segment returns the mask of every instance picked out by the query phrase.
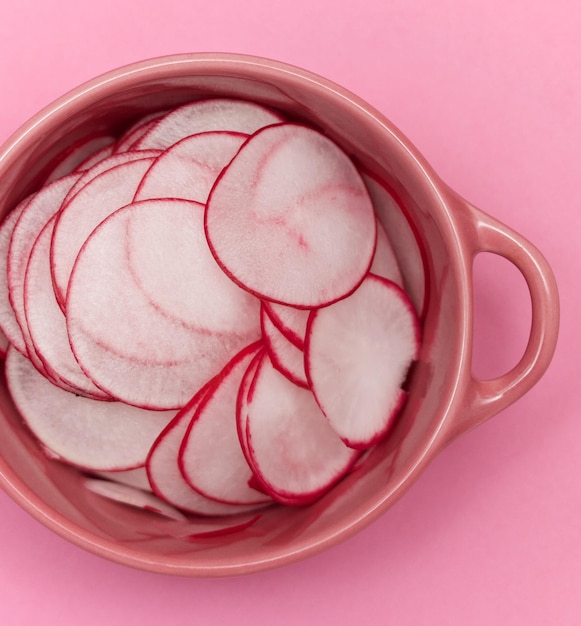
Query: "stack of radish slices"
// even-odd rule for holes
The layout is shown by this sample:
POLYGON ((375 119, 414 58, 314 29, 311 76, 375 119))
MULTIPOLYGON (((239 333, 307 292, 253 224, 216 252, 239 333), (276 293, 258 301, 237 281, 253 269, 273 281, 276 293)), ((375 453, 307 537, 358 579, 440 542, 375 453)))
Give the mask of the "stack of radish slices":
POLYGON ((402 288, 402 278, 391 243, 356 166, 336 144, 316 129, 284 119, 279 113, 250 102, 208 98, 141 119, 119 137, 95 136, 68 149, 48 177, 44 186, 13 210, 0 227, 0 325, 7 338, 6 375, 9 391, 23 419, 50 457, 76 466, 87 474, 86 487, 103 496, 179 519, 188 514, 218 516, 248 511, 273 503, 304 505, 321 496, 347 473, 361 454, 387 434, 405 400, 404 379, 419 350, 420 324, 414 306, 402 288))

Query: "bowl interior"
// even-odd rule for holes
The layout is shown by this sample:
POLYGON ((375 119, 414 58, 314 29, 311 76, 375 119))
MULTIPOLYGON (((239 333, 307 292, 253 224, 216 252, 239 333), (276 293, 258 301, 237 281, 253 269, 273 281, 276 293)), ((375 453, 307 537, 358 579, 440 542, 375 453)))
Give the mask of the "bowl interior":
POLYGON ((6 143, 0 157, 0 216, 37 187, 58 154, 81 138, 104 129, 118 134, 144 113, 166 109, 190 100, 221 95, 245 98, 279 109, 292 118, 319 127, 343 147, 363 170, 370 187, 377 190, 378 181, 389 188, 397 201, 378 207, 378 213, 387 228, 396 229, 403 239, 411 233, 418 243, 418 254, 403 270, 409 287, 426 293, 422 311, 424 339, 420 358, 409 381, 409 400, 391 435, 372 450, 340 484, 315 504, 297 508, 276 506, 256 514, 224 519, 192 519, 186 523, 176 522, 109 502, 83 489, 79 472, 47 457, 21 423, 1 380, 0 401, 0 478, 11 495, 41 521, 70 540, 98 554, 129 565, 155 571, 185 575, 222 575, 259 570, 306 556, 345 538, 385 510, 406 488, 435 451, 434 442, 453 405, 453 386, 462 349, 463 297, 455 244, 451 236, 446 205, 427 177, 424 164, 387 121, 353 95, 316 76, 280 64, 242 57, 193 55, 159 60, 126 68, 82 86, 36 116, 6 143))

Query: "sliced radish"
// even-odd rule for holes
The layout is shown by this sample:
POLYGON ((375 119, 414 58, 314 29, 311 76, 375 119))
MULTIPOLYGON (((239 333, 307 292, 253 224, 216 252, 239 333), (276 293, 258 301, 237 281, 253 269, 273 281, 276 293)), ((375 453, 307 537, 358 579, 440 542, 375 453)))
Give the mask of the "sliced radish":
POLYGON ((304 346, 307 324, 310 312, 310 309, 299 309, 283 304, 267 301, 263 301, 262 305, 266 310, 271 320, 280 332, 299 349, 302 350, 304 346))
MULTIPOLYGON (((191 223, 201 220, 200 212, 194 202, 167 199, 138 202, 121 209, 109 217, 93 232, 80 253, 70 280, 66 311, 69 337, 73 351, 83 370, 98 386, 120 400, 146 408, 166 409, 183 407, 195 392, 208 380, 217 374, 241 348, 260 337, 258 318, 253 329, 249 321, 244 320, 240 329, 230 327, 228 332, 209 328, 201 323, 195 329, 178 323, 154 306, 135 282, 128 264, 127 243, 131 220, 146 224, 152 215, 175 220, 183 231, 192 231, 191 223)), ((138 238, 131 236, 131 246, 133 254, 140 254, 136 248, 155 249, 155 242, 148 238, 138 238)), ((159 262, 157 272, 166 272, 168 266, 159 262)), ((200 297, 212 300, 213 295, 201 293, 200 297)), ((157 238, 158 232, 148 230, 152 237, 157 238)), ((205 288, 210 290, 215 286, 211 281, 205 288)))
POLYGON ((374 444, 389 430, 406 397, 402 386, 411 363, 417 358, 420 341, 420 324, 412 303, 402 289, 392 282, 370 274, 352 296, 327 308, 314 311, 310 318, 305 349, 306 368, 311 387, 319 405, 333 428, 348 446, 362 449, 374 444))
POLYGON ((28 353, 35 366, 42 372, 44 367, 35 353, 33 344, 27 327, 24 304, 24 283, 27 265, 34 242, 46 224, 60 209, 62 201, 75 181, 79 178, 80 174, 76 173, 59 179, 38 191, 22 213, 14 228, 9 247, 7 272, 8 278, 10 302, 13 308, 16 319, 21 329, 28 353))
POLYGON ((151 487, 145 466, 141 466, 136 468, 128 470, 97 472, 92 473, 98 477, 134 487, 146 491, 151 491, 151 487))
POLYGON ((27 351, 21 328, 16 318, 10 299, 10 293, 8 281, 8 254, 11 238, 16 224, 22 213, 26 207, 32 200, 32 195, 24 200, 11 212, 7 215, 0 226, 0 328, 5 335, 8 341, 16 347, 21 353, 26 354, 27 351))
POLYGON ((309 387, 305 372, 304 357, 303 351, 291 342, 277 327, 268 314, 266 307, 263 306, 261 310, 261 323, 263 338, 273 365, 278 370, 282 373, 294 383, 305 388, 309 387))
POLYGON ((89 168, 83 170, 83 174, 79 179, 72 187, 63 202, 65 206, 80 189, 90 182, 100 174, 117 166, 129 162, 147 158, 155 158, 162 152, 153 150, 145 150, 143 151, 132 151, 116 154, 112 154, 100 160, 89 168))
POLYGON ((275 500, 289 504, 306 504, 318 498, 345 475, 358 456, 359 452, 347 447, 331 427, 318 406, 311 392, 295 385, 274 368, 267 356, 263 356, 258 366, 252 386, 252 391, 247 400, 247 442, 250 462, 255 474, 275 500))
POLYGON ((257 508, 255 505, 246 506, 226 504, 209 499, 191 487, 185 480, 179 468, 178 458, 181 444, 190 423, 201 401, 208 390, 212 388, 213 380, 200 390, 188 404, 176 416, 160 435, 152 447, 147 460, 147 469, 149 480, 155 494, 159 497, 183 511, 201 515, 231 515, 257 508))
POLYGON ((61 154, 58 161, 45 180, 45 185, 71 173, 86 159, 100 149, 113 144, 116 140, 113 136, 106 134, 102 135, 99 134, 86 137, 79 140, 61 154))
POLYGON ((165 115, 169 112, 168 109, 147 114, 141 117, 123 132, 114 146, 114 153, 120 153, 132 150, 135 143, 144 136, 147 131, 155 124, 157 120, 165 115))
POLYGON ((242 100, 213 98, 186 104, 177 108, 158 120, 148 132, 133 145, 133 149, 165 149, 185 137, 208 131, 229 131, 250 134, 266 126, 282 122, 284 118, 278 113, 254 103, 242 100))
POLYGON ((74 356, 69 343, 65 317, 57 302, 52 285, 50 266, 50 249, 52 235, 57 216, 55 214, 49 221, 37 238, 30 255, 24 283, 24 308, 29 335, 36 353, 42 362, 51 379, 57 384, 64 382, 64 388, 92 398, 101 399, 110 399, 108 395, 98 388, 84 374, 74 356))
POLYGON ((130 485, 104 480, 87 478, 84 482, 85 487, 92 492, 115 502, 131 506, 151 512, 159 514, 174 520, 185 521, 186 517, 175 508, 160 499, 151 493, 142 490, 130 485))
POLYGON ((220 132, 206 132, 184 138, 163 152, 153 164, 144 177, 135 196, 135 200, 170 197, 188 199, 205 203, 218 175, 234 156, 249 135, 222 131, 220 132))
POLYGON ((417 235, 411 223, 408 219, 403 205, 387 187, 370 175, 363 172, 362 176, 374 204, 377 215, 389 234, 389 238, 403 276, 403 284, 419 315, 423 318, 426 301, 426 264, 424 252, 417 235))
POLYGON ((220 374, 215 384, 202 399, 184 437, 179 458, 181 472, 186 480, 195 490, 212 499, 231 504, 260 504, 271 500, 248 485, 252 472, 241 450, 237 432, 236 415, 238 393, 242 379, 253 358, 261 347, 261 344, 254 344, 244 349, 232 359, 220 374))
POLYGON ((163 199, 135 203, 127 231, 127 252, 129 266, 134 279, 154 307, 171 320, 202 332, 233 333, 247 339, 247 344, 260 337, 259 304, 257 299, 237 286, 223 273, 209 250, 204 232, 204 207, 200 203, 163 199))
POLYGON ((263 298, 304 308, 322 306, 345 297, 358 286, 370 266, 375 248, 376 226, 372 203, 359 175, 349 158, 330 140, 313 129, 295 124, 280 124, 260 130, 246 142, 219 178, 210 195, 206 210, 206 232, 211 249, 222 268, 239 285, 263 298))
POLYGON ((86 185, 63 207, 54 230, 51 253, 52 276, 57 299, 60 305, 64 306, 71 271, 76 258, 84 242, 96 226, 116 210, 130 203, 143 176, 154 160, 150 158, 127 162, 103 172, 86 185))
POLYGON ((44 446, 61 460, 89 470, 119 470, 144 465, 149 449, 159 434, 175 415, 173 411, 147 411, 116 402, 106 402, 80 397, 56 387, 37 371, 28 359, 10 347, 6 360, 6 381, 12 397, 26 424, 44 446))

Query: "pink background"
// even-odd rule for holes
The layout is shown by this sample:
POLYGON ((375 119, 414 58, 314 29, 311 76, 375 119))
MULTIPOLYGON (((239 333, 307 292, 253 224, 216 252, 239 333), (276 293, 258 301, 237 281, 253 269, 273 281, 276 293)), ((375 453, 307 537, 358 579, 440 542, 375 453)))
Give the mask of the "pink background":
MULTIPOLYGON (((349 541, 318 556, 286 568, 248 577, 214 580, 169 578, 128 569, 85 553, 48 531, 0 493, 0 623, 8 625, 151 624, 270 624, 527 625, 574 625, 581 621, 581 405, 579 356, 581 343, 575 312, 580 310, 579 255, 581 136, 581 9, 577 0, 364 0, 359 2, 248 0, 161 0, 83 2, 66 0, 22 0, 4 3, 0 23, 0 142, 41 107, 83 81, 122 64, 154 56, 187 51, 230 51, 263 55, 305 67, 342 84, 379 108, 407 134, 449 184, 480 208, 504 221, 538 245, 552 264, 561 288, 563 329, 554 362, 541 383, 515 405, 454 443, 435 461, 407 495, 381 519, 349 541)), ((485 256, 477 264, 477 372, 482 375, 502 373, 516 361, 526 340, 530 315, 524 281, 510 264, 485 256)))

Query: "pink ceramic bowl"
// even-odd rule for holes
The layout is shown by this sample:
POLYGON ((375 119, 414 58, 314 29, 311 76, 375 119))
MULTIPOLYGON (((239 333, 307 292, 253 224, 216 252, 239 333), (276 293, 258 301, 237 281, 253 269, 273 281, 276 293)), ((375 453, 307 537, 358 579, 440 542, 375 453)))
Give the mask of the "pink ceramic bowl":
POLYGON ((276 507, 263 512, 258 519, 238 518, 227 523, 238 528, 223 531, 220 521, 193 520, 185 533, 176 531, 175 522, 106 501, 84 489, 77 471, 46 458, 22 424, 3 385, 0 397, 0 482, 5 490, 38 520, 72 542, 108 559, 145 570, 188 576, 230 575, 263 570, 310 556, 350 536, 384 513, 410 486, 433 457, 454 438, 511 404, 535 384, 548 366, 555 347, 558 329, 558 296, 553 274, 541 254, 524 238, 466 202, 442 182, 410 142, 379 112, 343 88, 301 69, 259 58, 220 54, 192 54, 155 59, 125 67, 88 82, 46 108, 16 132, 0 150, 0 216, 11 210, 23 197, 35 189, 59 152, 80 138, 99 129, 119 131, 144 112, 170 107, 200 96, 229 95, 262 102, 322 128, 342 146, 371 177, 388 185, 399 202, 399 218, 382 211, 384 221, 400 220, 403 240, 413 232, 419 244, 415 262, 404 261, 405 278, 420 300, 425 292, 422 316, 424 336, 420 357, 411 380, 409 401, 391 436, 373 450, 367 461, 318 502, 303 508, 276 507), (487 381, 475 379, 471 371, 473 336, 472 266, 475 255, 483 250, 500 254, 515 264, 526 280, 532 300, 532 324, 529 342, 521 361, 506 375, 487 381))

